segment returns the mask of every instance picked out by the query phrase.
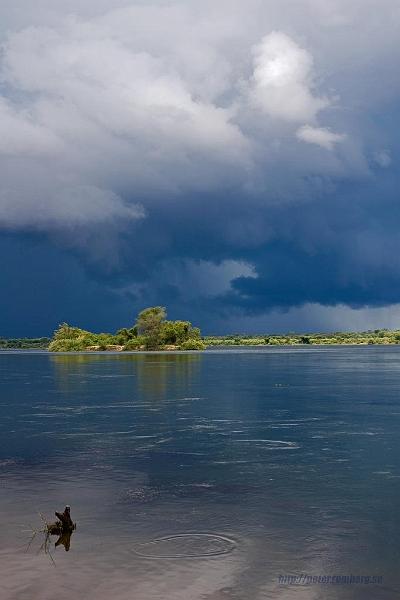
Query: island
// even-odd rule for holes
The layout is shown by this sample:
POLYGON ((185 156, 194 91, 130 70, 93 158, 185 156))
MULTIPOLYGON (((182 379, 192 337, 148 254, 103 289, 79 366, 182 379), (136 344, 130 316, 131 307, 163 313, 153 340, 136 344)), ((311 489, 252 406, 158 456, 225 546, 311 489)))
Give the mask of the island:
POLYGON ((144 309, 138 314, 135 323, 132 327, 119 329, 115 334, 105 333, 93 333, 64 323, 56 330, 48 348, 52 352, 91 351, 151 351, 204 350, 207 346, 201 338, 200 328, 195 327, 188 321, 168 321, 165 307, 157 306, 144 309))
POLYGON ((319 345, 389 345, 400 344, 400 330, 378 329, 359 332, 301 333, 290 332, 285 334, 253 334, 237 333, 226 335, 202 336, 199 328, 194 326, 188 321, 177 320, 175 321, 167 320, 166 307, 156 306, 142 310, 131 327, 120 329, 114 333, 94 333, 66 323, 61 324, 51 338, 46 337, 34 338, 8 338, 0 337, 0 350, 48 350, 52 352, 131 351, 200 351, 210 347, 249 346, 296 346, 319 345))

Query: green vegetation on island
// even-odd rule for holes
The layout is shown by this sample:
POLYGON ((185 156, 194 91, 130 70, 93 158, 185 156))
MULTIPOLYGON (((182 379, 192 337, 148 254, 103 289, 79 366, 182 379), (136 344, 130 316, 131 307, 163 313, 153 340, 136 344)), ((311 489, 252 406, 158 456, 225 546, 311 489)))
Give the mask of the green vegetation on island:
POLYGON ((154 307, 143 310, 139 315, 133 327, 118 330, 115 334, 105 333, 93 333, 64 323, 57 329, 52 339, 46 337, 38 338, 0 338, 0 350, 17 349, 32 349, 56 351, 115 350, 121 351, 150 350, 202 350, 207 347, 238 346, 293 346, 316 345, 381 345, 400 344, 400 330, 377 329, 361 332, 343 332, 298 334, 294 333, 249 335, 245 334, 233 334, 222 336, 207 336, 201 337, 200 330, 187 321, 167 321, 164 307, 154 307))
POLYGON ((309 344, 322 345, 376 345, 400 344, 400 330, 377 329, 362 332, 342 332, 298 334, 294 333, 280 334, 256 335, 234 334, 223 336, 207 336, 203 338, 207 346, 264 346, 311 345, 309 344))
POLYGON ((57 352, 84 351, 119 351, 164 350, 203 350, 207 347, 202 340, 200 330, 187 321, 167 321, 165 308, 159 306, 146 309, 140 312, 134 325, 130 328, 119 329, 115 334, 105 333, 94 333, 63 323, 55 332, 48 351, 57 352))
POLYGON ((47 337, 43 337, 39 338, 0 338, 0 350, 29 349, 34 349, 43 350, 47 349, 51 341, 51 339, 47 337))

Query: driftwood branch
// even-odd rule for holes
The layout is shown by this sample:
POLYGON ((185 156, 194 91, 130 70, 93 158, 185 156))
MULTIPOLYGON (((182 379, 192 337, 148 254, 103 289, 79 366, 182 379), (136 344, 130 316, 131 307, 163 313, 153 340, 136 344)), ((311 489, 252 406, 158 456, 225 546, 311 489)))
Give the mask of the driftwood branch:
POLYGON ((72 533, 76 528, 76 524, 72 521, 70 513, 70 507, 66 506, 63 513, 57 512, 56 510, 55 514, 58 520, 52 523, 47 522, 44 516, 39 512, 40 517, 44 525, 44 528, 40 530, 31 530, 33 535, 30 540, 26 551, 28 551, 34 539, 39 532, 45 535, 44 540, 39 550, 49 555, 49 556, 54 565, 55 563, 50 551, 50 536, 56 535, 59 537, 55 543, 55 548, 61 545, 65 547, 65 551, 69 551, 70 547, 72 533))
POLYGON ((56 510, 55 514, 58 520, 53 523, 47 524, 47 531, 48 535, 58 535, 59 537, 55 544, 55 548, 62 544, 67 552, 70 548, 70 541, 71 535, 76 528, 76 524, 72 521, 70 513, 70 507, 66 506, 63 513, 57 512, 56 510))
POLYGON ((57 512, 56 510, 55 514, 58 519, 58 521, 47 525, 48 530, 51 535, 53 535, 70 532, 71 534, 76 528, 76 524, 72 522, 70 514, 70 507, 66 506, 63 513, 57 512))

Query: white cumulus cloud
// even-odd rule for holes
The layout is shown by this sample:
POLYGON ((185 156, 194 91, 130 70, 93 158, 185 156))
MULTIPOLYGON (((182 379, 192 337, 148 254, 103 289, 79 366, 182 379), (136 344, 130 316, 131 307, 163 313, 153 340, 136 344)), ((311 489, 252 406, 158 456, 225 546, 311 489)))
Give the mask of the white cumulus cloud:
MULTIPOLYGON (((272 0, 179 1, 91 0, 86 2, 38 0, 34 9, 28 0, 19 0, 20 10, 10 9, 0 23, 1 54, 0 59, 0 172, 1 187, 0 222, 16 229, 34 227, 46 231, 78 221, 96 225, 105 213, 110 222, 142 219, 138 205, 157 209, 157 204, 177 197, 186 203, 202 194, 242 194, 262 197, 264 202, 298 201, 309 196, 307 174, 334 179, 365 172, 361 128, 352 130, 351 93, 360 104, 356 74, 344 69, 350 50, 359 70, 368 73, 371 58, 368 14, 343 1, 321 3, 316 0, 289 3, 287 10, 272 0), (347 150, 340 154, 322 152, 312 158, 292 141, 297 138, 330 150, 340 141, 347 150), (346 111, 333 110, 332 98, 346 93, 346 111), (64 202, 73 190, 80 190, 80 203, 64 202), (87 190, 97 190, 104 195, 101 201, 87 190), (327 111, 332 130, 323 126, 327 111), (360 28, 352 27, 361 18, 360 28)), ((391 18, 384 38, 379 36, 374 47, 380 58, 392 47, 391 18)), ((358 76, 361 81, 374 81, 370 87, 376 92, 375 77, 358 76)), ((372 162, 383 165, 389 161, 383 154, 372 162)), ((372 96, 362 92, 365 103, 372 96)), ((388 95, 392 88, 381 86, 388 95)), ((144 212, 151 219, 151 209, 144 212)))
POLYGON ((321 127, 314 127, 309 125, 305 125, 298 129, 296 135, 298 139, 307 143, 315 144, 327 150, 332 150, 335 144, 341 142, 346 139, 346 135, 333 132, 330 129, 321 127))
POLYGON ((0 96, 0 154, 11 156, 44 156, 58 152, 61 148, 61 142, 57 136, 47 128, 43 126, 30 114, 28 110, 18 110, 8 101, 0 96))
POLYGON ((254 58, 253 87, 252 91, 254 100, 262 110, 272 117, 279 118, 290 121, 300 122, 313 119, 321 109, 326 108, 329 104, 329 99, 314 95, 313 57, 308 51, 302 48, 286 34, 278 31, 274 31, 263 38, 262 42, 253 48, 254 58))
POLYGON ((144 217, 144 209, 139 205, 126 203, 112 191, 97 188, 93 186, 82 186, 64 187, 53 190, 51 195, 47 197, 43 190, 30 189, 26 187, 24 191, 6 188, 0 189, 0 226, 10 229, 17 228, 31 229, 78 228, 89 225, 109 224, 115 220, 127 221, 139 219, 144 217))

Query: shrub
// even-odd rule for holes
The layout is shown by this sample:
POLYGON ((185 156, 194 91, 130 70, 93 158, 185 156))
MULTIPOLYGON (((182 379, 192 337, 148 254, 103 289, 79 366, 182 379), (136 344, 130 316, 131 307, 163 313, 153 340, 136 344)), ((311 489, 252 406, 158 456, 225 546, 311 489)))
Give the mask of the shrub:
POLYGON ((181 344, 179 348, 182 350, 205 350, 207 346, 206 345, 202 340, 198 339, 190 339, 185 341, 181 344))
POLYGON ((87 347, 91 345, 87 339, 83 338, 68 338, 66 339, 59 339, 52 342, 49 346, 49 351, 56 352, 84 351, 87 347))
POLYGON ((144 341, 142 337, 138 336, 127 341, 124 346, 123 350, 126 351, 131 351, 138 350, 144 345, 144 341))
POLYGON ((198 328, 194 328, 189 321, 164 321, 161 328, 161 339, 163 344, 181 344, 190 339, 196 339, 200 338, 200 331, 198 328))

